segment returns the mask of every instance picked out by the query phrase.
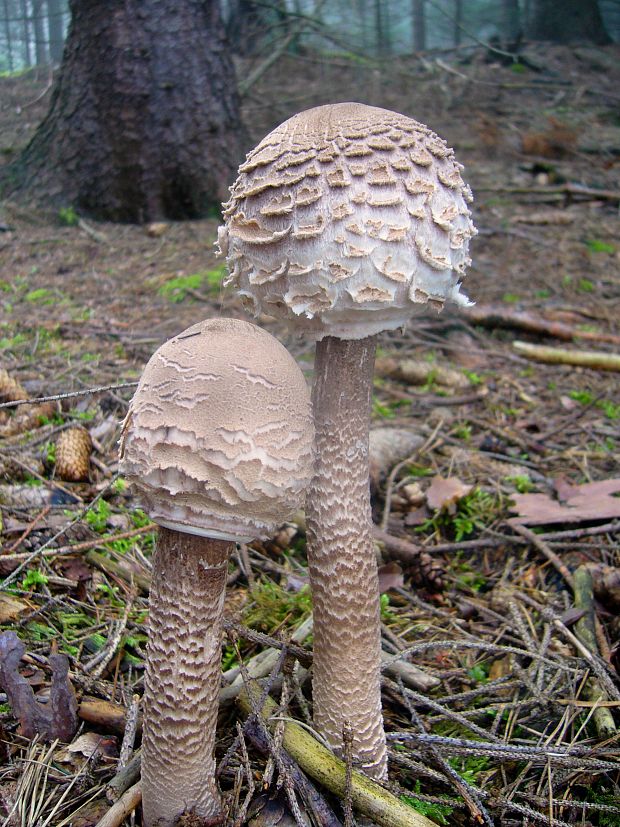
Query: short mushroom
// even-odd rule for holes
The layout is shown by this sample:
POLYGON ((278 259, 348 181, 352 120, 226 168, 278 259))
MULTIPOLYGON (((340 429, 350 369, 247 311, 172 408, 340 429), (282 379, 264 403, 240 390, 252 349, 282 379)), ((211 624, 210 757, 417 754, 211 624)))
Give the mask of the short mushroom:
POLYGON ((468 207, 472 197, 451 149, 429 128, 401 114, 356 103, 343 103, 317 107, 296 115, 269 133, 247 157, 231 190, 219 236, 220 249, 227 257, 232 282, 251 310, 286 319, 291 330, 317 340, 313 402, 316 432, 314 477, 307 498, 309 566, 314 605, 314 638, 313 695, 315 724, 337 751, 342 751, 342 727, 347 722, 354 732, 354 757, 374 778, 385 778, 387 770, 380 692, 380 630, 377 570, 372 540, 368 482, 368 439, 376 333, 404 326, 412 315, 430 306, 439 310, 447 300, 464 306, 469 303, 458 287, 468 262, 468 241, 475 232, 468 207))
POLYGON ((145 683, 145 719, 142 758, 143 822, 147 827, 172 827, 183 813, 191 813, 208 823, 221 824, 221 805, 215 781, 214 748, 220 678, 222 619, 228 559, 234 543, 270 535, 299 506, 312 472, 312 421, 309 390, 301 370, 283 346, 268 333, 245 321, 218 319, 198 323, 164 344, 151 358, 144 371, 123 426, 120 450, 120 471, 135 490, 146 511, 159 526, 150 599, 150 622, 145 683))

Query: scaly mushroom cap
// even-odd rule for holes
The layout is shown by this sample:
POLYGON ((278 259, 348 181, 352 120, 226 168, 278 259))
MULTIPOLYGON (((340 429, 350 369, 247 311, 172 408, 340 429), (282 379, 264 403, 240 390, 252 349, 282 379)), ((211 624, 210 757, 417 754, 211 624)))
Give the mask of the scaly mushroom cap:
POLYGON ((228 283, 233 284, 252 310, 293 321, 296 330, 318 340, 328 335, 352 340, 402 326, 427 303, 440 309, 447 299, 466 306, 470 302, 459 290, 459 283, 469 262, 468 244, 475 231, 467 204, 473 200, 470 189, 463 181, 453 151, 427 127, 401 114, 356 103, 342 103, 318 107, 295 115, 267 135, 243 162, 224 211, 225 223, 219 233, 220 251, 227 256, 230 273, 228 283))
POLYGON ((159 524, 190 533, 240 541, 267 536, 297 509, 311 475, 313 430, 309 389, 300 368, 284 347, 268 333, 245 321, 215 318, 194 325, 159 348, 146 365, 123 426, 120 451, 120 471, 133 486, 150 517, 159 524))

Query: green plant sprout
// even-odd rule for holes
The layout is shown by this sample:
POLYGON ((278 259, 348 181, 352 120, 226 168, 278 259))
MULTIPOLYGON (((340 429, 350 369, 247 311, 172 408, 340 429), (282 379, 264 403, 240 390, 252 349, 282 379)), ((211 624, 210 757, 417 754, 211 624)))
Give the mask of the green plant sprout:
POLYGON ((24 297, 25 301, 32 303, 39 303, 47 305, 56 303, 56 299, 52 290, 45 288, 40 288, 29 291, 24 297))
POLYGON ((188 294, 192 291, 198 290, 202 286, 203 276, 200 272, 185 276, 179 276, 171 279, 161 286, 158 291, 159 295, 173 303, 180 303, 184 301, 188 294))
POLYGON ((111 514, 111 507, 107 501, 101 499, 86 513, 85 518, 87 523, 96 533, 103 534, 107 528, 107 522, 111 514))
POLYGON ((67 207, 63 207, 58 210, 58 217, 61 225, 66 226, 76 226, 79 222, 79 217, 72 205, 67 207))
POLYGON ((415 530, 419 532, 439 532, 443 530, 454 535, 454 541, 459 542, 468 536, 490 524, 497 518, 502 509, 502 504, 497 497, 476 487, 472 491, 457 502, 454 513, 450 513, 448 509, 442 509, 415 530))
POLYGON ((32 569, 27 572, 21 583, 21 588, 26 591, 29 590, 35 591, 39 586, 47 585, 49 578, 41 571, 37 569, 32 569))
POLYGON ((579 280, 577 287, 577 291, 584 293, 591 293, 595 291, 595 284, 589 279, 584 277, 579 280))
POLYGON ((616 250, 615 246, 613 244, 596 239, 590 239, 586 241, 586 245, 589 252, 596 253, 603 253, 614 254, 616 250))
POLYGON ((289 592, 271 580, 260 580, 251 592, 252 599, 244 612, 244 622, 249 626, 269 634, 286 622, 289 626, 296 626, 308 617, 312 610, 312 605, 309 586, 304 586, 297 592, 289 592))
POLYGON ((517 475, 508 476, 504 478, 506 481, 514 486, 518 493, 524 494, 532 491, 535 487, 529 475, 525 474, 519 474, 517 475))
POLYGON ((224 278, 227 271, 225 263, 211 269, 195 273, 185 276, 178 276, 169 280, 159 288, 158 293, 164 298, 173 303, 179 303, 185 300, 188 295, 206 285, 208 292, 212 294, 219 292, 224 278))
POLYGON ((401 800, 417 812, 431 819, 441 825, 448 825, 453 823, 449 820, 453 812, 454 808, 447 804, 445 805, 434 802, 427 802, 418 797, 414 794, 423 795, 420 780, 416 780, 414 786, 413 795, 401 795, 401 800))

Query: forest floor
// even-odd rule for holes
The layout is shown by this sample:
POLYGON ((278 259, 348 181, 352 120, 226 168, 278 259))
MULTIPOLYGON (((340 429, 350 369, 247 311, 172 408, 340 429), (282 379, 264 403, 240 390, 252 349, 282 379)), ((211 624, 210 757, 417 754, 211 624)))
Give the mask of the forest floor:
MULTIPOLYGON (((391 748, 390 789, 438 824, 557 825, 619 825, 620 591, 620 222, 620 49, 537 47, 526 48, 527 62, 511 63, 482 50, 391 61, 389 68, 342 56, 321 61, 309 55, 281 58, 244 97, 244 116, 252 142, 296 110, 335 100, 354 99, 399 110, 427 123, 453 146, 475 194, 473 261, 464 287, 477 304, 470 315, 453 312, 422 316, 403 333, 382 336, 376 376, 373 426, 386 429, 373 447, 373 501, 382 565, 384 649, 425 672, 385 672, 384 707, 391 748), (566 363, 550 364, 528 357, 515 341, 562 348, 566 363), (589 368, 571 364, 584 350, 597 352, 589 368)), ((0 409, 0 628, 16 631, 26 648, 17 674, 10 635, 0 641, 0 682, 8 693, 0 699, 0 818, 5 825, 95 826, 120 790, 108 784, 131 755, 143 670, 153 530, 116 474, 119 426, 144 363, 162 341, 207 316, 244 314, 233 293, 221 286, 223 267, 214 254, 217 219, 154 227, 96 224, 68 209, 53 213, 0 203, 0 397, 33 399, 31 405, 0 409), (71 682, 78 696, 80 731, 42 702, 26 709, 18 723, 7 696, 24 676, 40 702, 50 697, 51 654, 68 654, 71 682), (86 481, 66 480, 78 462, 86 461, 86 481), (31 737, 37 715, 39 729, 57 741, 31 737)), ((268 543, 253 544, 233 561, 226 607, 232 631, 223 652, 227 688, 239 655, 245 663, 269 644, 279 647, 311 612, 303 552, 303 522, 300 518, 268 543)), ((248 758, 236 743, 231 690, 222 706, 218 756, 232 824, 243 822, 249 801, 253 825, 294 825, 283 790, 263 790, 264 759, 250 742, 248 758)), ((33 74, 0 79, 0 149, 6 162, 27 142, 50 103, 50 78, 33 74)), ((312 348, 288 337, 283 326, 261 319, 293 352, 311 376, 312 348)), ((340 822, 352 824, 338 799, 321 789, 340 822)), ((289 715, 303 719, 303 706, 294 700, 289 715)), ((139 810, 117 824, 140 824, 139 810)))

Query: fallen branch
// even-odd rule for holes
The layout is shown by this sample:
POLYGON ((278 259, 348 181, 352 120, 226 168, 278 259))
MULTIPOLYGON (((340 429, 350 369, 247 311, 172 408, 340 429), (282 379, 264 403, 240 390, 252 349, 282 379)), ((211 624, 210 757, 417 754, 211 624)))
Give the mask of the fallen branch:
POLYGON ((139 782, 126 791, 112 806, 99 822, 97 823, 96 827, 120 827, 126 818, 134 811, 141 801, 141 788, 139 782))
MULTIPOLYGON (((299 724, 290 720, 285 723, 282 744, 285 750, 304 772, 340 798, 344 798, 346 791, 346 764, 336 757, 299 724)), ((435 827, 434 823, 401 801, 370 778, 354 770, 351 774, 351 796, 354 808, 360 813, 370 818, 383 827, 435 827)), ((253 706, 247 691, 251 691, 256 703, 261 698, 261 688, 256 684, 252 684, 239 695, 238 703, 243 712, 247 715, 253 714, 253 706)), ((263 706, 262 713, 270 730, 275 729, 276 722, 268 720, 279 708, 269 696, 263 706)))
POLYGON ((512 345, 516 351, 527 358, 537 361, 554 364, 562 364, 587 367, 598 370, 615 371, 620 371, 620 355, 610 353, 594 351, 570 351, 558 348, 535 345, 521 341, 515 340, 512 345))
POLYGON ((519 194, 578 196, 585 200, 598 199, 616 201, 620 201, 620 191, 606 190, 586 187, 575 184, 566 183, 565 185, 556 187, 503 187, 481 186, 476 187, 476 192, 485 192, 519 194))
POLYGON ((462 310, 463 314, 471 323, 494 328, 499 326, 518 329, 533 333, 552 337, 567 341, 579 339, 620 344, 620 336, 579 330, 567 324, 546 319, 542 316, 526 311, 520 311, 492 304, 477 304, 462 310))
POLYGON ((566 565, 562 561, 560 557, 537 535, 525 526, 517 522, 511 524, 513 530, 531 543, 537 550, 541 552, 554 567, 562 577, 571 590, 574 590, 574 581, 573 576, 566 565))
MULTIPOLYGON (((574 585, 574 598, 575 608, 583 610, 584 614, 575 624, 575 631, 578 638, 596 658, 599 654, 594 625, 594 603, 592 574, 586 566, 580 566, 575 572, 573 579, 574 585)), ((592 717, 598 736, 604 740, 615 736, 617 731, 611 711, 605 705, 594 707, 592 717)), ((606 692, 595 677, 590 677, 586 682, 583 688, 583 694, 588 701, 598 701, 604 704, 608 699, 606 692)))

